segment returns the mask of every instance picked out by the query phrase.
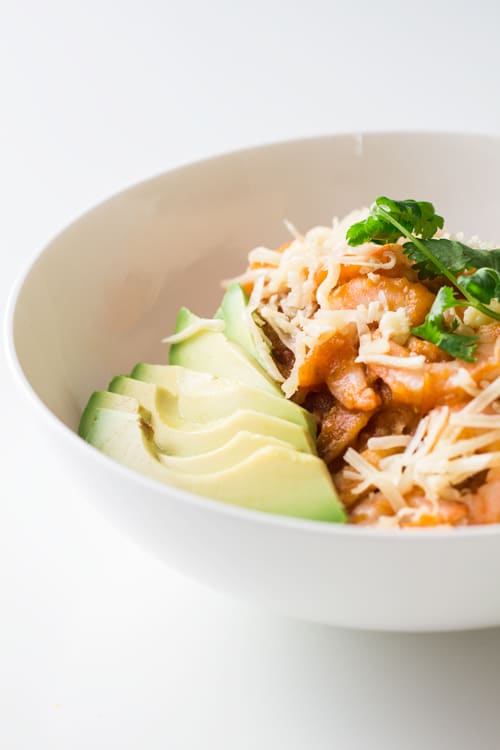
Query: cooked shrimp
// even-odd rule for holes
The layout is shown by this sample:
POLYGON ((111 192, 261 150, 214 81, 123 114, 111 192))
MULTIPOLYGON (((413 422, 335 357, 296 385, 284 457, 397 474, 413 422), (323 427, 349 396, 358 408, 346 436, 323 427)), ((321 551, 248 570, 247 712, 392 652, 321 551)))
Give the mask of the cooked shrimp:
MULTIPOLYGON (((397 403, 413 407, 425 414, 438 405, 462 403, 468 397, 461 388, 456 386, 454 380, 460 365, 455 362, 440 362, 436 363, 426 363, 419 369, 415 370, 376 364, 369 364, 367 368, 390 388, 393 400, 397 403)), ((406 349, 406 354, 397 356, 409 356, 406 349)))
POLYGON ((381 405, 381 398, 371 386, 364 365, 354 362, 359 352, 353 335, 343 340, 343 344, 336 349, 335 356, 331 362, 329 371, 326 377, 326 383, 330 391, 347 409, 365 411, 372 411, 381 405))
POLYGON ((500 338, 500 323, 493 323, 481 327, 478 332, 479 342, 476 352, 476 361, 466 367, 475 381, 479 384, 483 381, 491 381, 500 375, 500 348, 498 345, 500 338))
MULTIPOLYGON (((427 362, 419 369, 409 369, 369 363, 368 369, 376 376, 382 379, 390 389, 394 400, 399 403, 415 407, 426 413, 438 405, 462 403, 468 396, 457 384, 456 379, 459 369, 464 369, 478 385, 484 380, 492 380, 500 374, 500 351, 496 343, 500 334, 500 327, 497 323, 483 327, 479 332, 479 343, 476 353, 476 362, 470 363, 459 360, 435 361, 427 362)), ((390 342, 390 355, 404 358, 409 356, 410 349, 390 342)))
POLYGON ((358 342, 355 324, 350 324, 343 333, 333 336, 315 349, 301 368, 299 374, 299 382, 302 387, 311 387, 326 383, 330 391, 346 409, 365 411, 371 411, 381 405, 381 398, 370 385, 374 378, 369 376, 364 365, 355 362, 358 352, 358 342))
MULTIPOLYGON (((299 385, 306 388, 324 384, 332 367, 332 363, 338 358, 338 353, 342 348, 346 346, 346 337, 350 336, 352 332, 348 331, 343 335, 337 334, 332 336, 314 348, 310 353, 308 357, 299 370, 299 385)), ((355 335, 354 330, 352 335, 355 335)))
POLYGON ((500 522, 500 468, 495 468, 489 471, 485 483, 474 493, 468 494, 463 497, 463 502, 468 506, 470 515, 470 523, 475 524, 487 524, 500 522))
POLYGON ((418 281, 418 273, 414 270, 412 262, 404 253, 401 244, 386 244, 378 248, 371 256, 382 257, 389 252, 395 256, 396 260, 395 264, 392 268, 386 269, 380 269, 375 273, 388 277, 406 277, 410 282, 418 281))
MULTIPOLYGON (((374 273, 389 277, 405 277, 412 281, 418 280, 418 274, 413 270, 411 261, 403 252, 403 247, 399 244, 390 244, 373 247, 366 256, 371 259, 377 259, 384 262, 390 254, 395 256, 395 264, 390 268, 378 268, 374 273)), ((342 284, 354 278, 363 274, 363 266, 351 264, 342 264, 341 262, 338 283, 342 284)))
POLYGON ((394 512, 388 500, 379 492, 372 492, 368 497, 358 503, 351 512, 349 518, 350 522, 362 525, 373 525, 377 523, 381 517, 393 516, 394 512))
POLYGON ((358 276, 336 288, 330 296, 329 304, 331 309, 355 309, 360 305, 365 305, 383 299, 387 302, 388 309, 394 311, 404 308, 412 326, 418 326, 423 322, 434 300, 434 296, 423 284, 411 282, 405 277, 395 278, 383 277, 371 278, 367 276, 358 276))
MULTIPOLYGON (((435 505, 431 503, 419 492, 408 495, 405 499, 409 506, 396 515, 398 525, 403 528, 420 527, 429 527, 443 525, 454 526, 466 524, 468 520, 468 507, 464 502, 452 500, 441 500, 435 505)), ((389 517, 394 515, 394 511, 382 493, 378 492, 371 492, 367 497, 359 502, 350 513, 350 519, 352 523, 371 525, 375 524, 383 517, 389 517)))
POLYGON ((452 357, 434 344, 428 341, 411 336, 408 342, 408 348, 411 353, 417 355, 423 355, 428 362, 434 362, 451 361, 452 357))
POLYGON ((326 378, 326 382, 331 392, 347 409, 351 409, 363 411, 372 411, 381 405, 381 399, 379 395, 369 384, 365 368, 364 366, 351 360, 339 360, 333 367, 331 372, 326 378))
POLYGON ((435 505, 426 499, 424 495, 418 491, 409 495, 405 499, 410 507, 400 512, 398 520, 401 527, 423 527, 443 525, 461 525, 468 522, 468 509, 466 505, 459 500, 453 500, 441 499, 435 505))

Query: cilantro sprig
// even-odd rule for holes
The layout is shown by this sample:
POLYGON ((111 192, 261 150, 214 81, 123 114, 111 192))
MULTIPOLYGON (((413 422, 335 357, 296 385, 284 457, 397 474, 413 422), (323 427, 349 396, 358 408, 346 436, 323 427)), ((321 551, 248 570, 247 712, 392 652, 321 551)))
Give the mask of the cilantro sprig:
POLYGON ((368 242, 379 244, 395 243, 402 236, 408 236, 405 232, 416 234, 425 239, 431 238, 444 224, 444 219, 435 213, 434 206, 428 202, 418 202, 414 200, 397 201, 384 197, 379 197, 371 207, 369 217, 351 226, 346 234, 350 245, 355 246, 368 242))
POLYGON ((500 250, 483 250, 470 247, 456 240, 442 238, 438 239, 429 238, 422 243, 418 243, 414 240, 404 244, 404 251, 413 262, 421 279, 434 278, 441 274, 437 271, 436 260, 440 262, 450 273, 455 275, 460 274, 469 269, 489 268, 500 271, 500 250), (424 243, 426 250, 434 256, 432 262, 419 245, 424 243))
POLYGON ((408 240, 403 247, 403 251, 412 261, 421 279, 445 278, 451 286, 442 286, 423 324, 411 330, 413 334, 433 343, 456 358, 473 361, 478 339, 474 336, 466 336, 456 332, 461 320, 454 318, 451 328, 447 326, 444 313, 448 310, 469 305, 492 319, 500 320, 500 313, 486 306, 496 299, 500 299, 500 249, 490 250, 475 249, 455 240, 434 237, 436 231, 444 226, 443 217, 435 213, 433 203, 411 200, 397 201, 381 196, 372 204, 368 218, 352 225, 347 232, 347 239, 350 245, 355 246, 368 242, 379 244, 394 243, 403 237, 408 240))
POLYGON ((432 306, 424 322, 421 326, 412 329, 413 334, 427 341, 431 342, 454 357, 471 362, 475 361, 474 354, 478 341, 478 337, 455 333, 461 321, 455 317, 449 327, 446 323, 444 313, 448 310, 468 304, 457 298, 456 293, 451 287, 444 286, 440 289, 432 306))

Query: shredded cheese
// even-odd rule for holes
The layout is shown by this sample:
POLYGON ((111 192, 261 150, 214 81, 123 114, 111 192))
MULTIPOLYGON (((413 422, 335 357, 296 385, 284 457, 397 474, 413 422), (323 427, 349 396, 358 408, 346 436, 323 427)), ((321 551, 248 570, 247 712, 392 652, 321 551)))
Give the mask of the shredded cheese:
POLYGON ((390 450, 396 448, 407 447, 411 440, 411 436, 407 435, 389 435, 391 436, 373 437, 368 440, 367 446, 369 450, 380 451, 390 450))
POLYGON ((411 324, 404 308, 400 308, 395 311, 386 311, 381 317, 379 325, 379 331, 383 338, 393 340, 400 345, 404 345, 407 341, 410 335, 410 330, 411 324))
POLYGON ((222 332, 225 327, 224 321, 217 319, 199 319, 182 330, 177 333, 162 339, 162 343, 175 344, 190 338, 202 331, 222 332))
POLYGON ((457 370, 456 374, 452 376, 450 383, 453 386, 459 388, 469 395, 473 397, 477 396, 480 392, 480 389, 470 374, 462 366, 457 370))
POLYGON ((393 505, 394 491, 403 497, 413 488, 419 488, 429 500, 434 502, 445 497, 456 497, 457 492, 454 488, 479 472, 500 466, 500 449, 481 452, 489 447, 500 446, 500 415, 480 414, 500 392, 500 377, 488 389, 459 411, 451 414, 448 407, 438 407, 421 420, 414 436, 388 436, 384 438, 371 438, 368 442, 368 450, 381 451, 405 447, 404 451, 380 458, 378 470, 351 447, 345 454, 344 460, 355 470, 355 474, 349 472, 349 477, 358 481, 359 485, 352 491, 356 494, 360 494, 370 487, 376 487, 393 505), (481 433, 470 435, 471 429, 481 433))
POLYGON ((346 232, 351 224, 367 216, 368 209, 351 212, 342 220, 334 219, 331 227, 316 227, 303 234, 287 221, 286 225, 292 236, 292 241, 282 252, 263 247, 254 248, 249 255, 250 267, 245 273, 233 281, 251 285, 250 308, 258 311, 261 318, 271 325, 285 346, 291 349, 295 357, 295 366, 292 373, 282 386, 285 395, 292 396, 299 386, 298 374, 307 356, 325 337, 340 331, 351 322, 357 326, 359 336, 369 331, 369 325, 379 321, 382 315, 388 308, 385 300, 354 310, 331 310, 330 305, 331 294, 338 284, 342 266, 360 266, 360 272, 369 273, 394 267, 396 260, 395 254, 389 251, 378 257, 379 247, 371 242, 356 248, 349 247, 346 240, 346 232))
POLYGON ((369 484, 381 489, 383 493, 393 508, 395 512, 406 505, 403 497, 399 490, 384 473, 377 469, 357 452, 350 448, 345 455, 345 460, 359 472, 360 476, 364 477, 369 484))

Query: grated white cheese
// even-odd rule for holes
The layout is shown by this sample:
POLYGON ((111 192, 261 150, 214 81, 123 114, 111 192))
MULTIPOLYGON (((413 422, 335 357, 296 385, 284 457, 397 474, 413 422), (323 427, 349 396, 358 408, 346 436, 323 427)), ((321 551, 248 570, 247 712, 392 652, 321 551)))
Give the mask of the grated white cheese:
POLYGON ((268 264, 273 267, 278 267, 280 263, 280 252, 263 247, 257 247, 250 252, 248 257, 250 263, 257 263, 268 264))
POLYGON ((389 435, 391 436, 373 437, 368 440, 367 446, 369 450, 378 451, 382 451, 394 449, 394 448, 407 447, 411 440, 411 436, 407 435, 389 435))
POLYGON ((303 241, 304 237, 295 226, 294 224, 287 219, 284 219, 284 222, 283 222, 285 226, 289 232, 296 240, 303 241))
POLYGON ((360 338, 359 353, 360 358, 372 355, 378 355, 387 354, 390 350, 390 342, 385 338, 374 338, 370 333, 362 335, 360 338))
POLYGON ((379 325, 379 331, 384 338, 393 340, 400 345, 406 344, 409 337, 411 324, 404 308, 400 308, 395 311, 386 311, 381 317, 379 325))
POLYGON ((162 343, 174 344, 185 340, 203 331, 223 332, 225 326, 224 321, 217 319, 200 319, 185 328, 181 331, 177 333, 162 339, 162 343))
POLYGON ((329 297, 331 293, 338 283, 341 267, 339 263, 331 263, 328 268, 325 279, 319 285, 316 292, 316 301, 320 309, 327 309, 329 297))
POLYGON ((392 498, 395 490, 403 497, 414 488, 422 490, 425 497, 434 502, 444 497, 457 498, 455 487, 479 472, 500 466, 500 450, 481 451, 500 445, 500 415, 480 414, 476 410, 486 408, 494 394, 500 392, 500 377, 490 387, 490 392, 483 398, 481 393, 471 410, 471 403, 451 415, 448 407, 438 407, 421 420, 414 436, 388 436, 384 438, 371 438, 368 442, 368 449, 378 451, 397 448, 399 438, 401 447, 406 446, 403 452, 383 457, 379 462, 379 470, 370 463, 370 469, 365 465, 369 462, 351 448, 345 453, 344 460, 356 471, 359 484, 353 491, 360 494, 370 487, 375 487, 393 504, 387 493, 389 485, 392 498), (479 434, 463 437, 461 432, 472 429, 484 431, 479 434))
POLYGON ((500 397, 500 378, 498 378, 488 385, 471 401, 462 409, 464 414, 480 413, 494 401, 500 397))
POLYGON ((477 396, 480 392, 480 389, 468 371, 464 367, 460 367, 450 380, 450 385, 460 388, 469 395, 473 397, 477 396))
POLYGON ((367 310, 367 323, 370 324, 381 321, 384 315, 386 308, 382 305, 380 301, 373 301, 369 303, 367 310))
POLYGON ((258 246, 249 255, 250 267, 243 275, 231 281, 252 285, 250 308, 258 311, 263 320, 271 325, 285 346, 289 347, 295 356, 295 368, 282 386, 285 395, 290 396, 298 389, 300 369, 312 350, 327 338, 351 323, 356 324, 359 336, 365 334, 371 324, 378 322, 388 308, 386 299, 360 307, 356 310, 330 310, 331 294, 338 284, 342 266, 360 266, 360 272, 370 273, 395 267, 396 254, 389 251, 380 256, 380 247, 372 242, 352 249, 346 242, 346 233, 351 224, 368 216, 367 208, 351 213, 341 220, 335 217, 331 227, 315 227, 303 234, 289 222, 285 222, 293 238, 290 244, 281 251, 258 246))
POLYGON ((337 286, 342 266, 360 266, 359 272, 373 274, 376 270, 393 268, 396 262, 395 252, 387 251, 380 256, 380 247, 372 242, 352 249, 346 242, 346 231, 352 223, 366 217, 368 209, 352 212, 342 220, 334 219, 331 227, 315 227, 303 235, 287 221, 286 224, 294 240, 280 252, 263 247, 254 248, 249 255, 250 268, 235 281, 253 286, 250 303, 277 332, 284 344, 290 347, 297 360, 297 378, 288 378, 287 389, 289 394, 293 381, 298 388, 298 372, 303 362, 300 357, 308 354, 325 334, 331 334, 353 321, 357 326, 359 335, 367 332, 370 324, 380 321, 382 314, 388 310, 387 301, 382 295, 379 303, 369 303, 368 307, 360 306, 359 311, 347 310, 331 311, 329 305, 331 293, 337 286), (320 319, 319 315, 325 312, 337 312, 337 317, 328 321, 320 319))
POLYGON ((450 418, 450 424, 454 425, 458 425, 472 429, 476 428, 491 429, 500 429, 500 414, 471 414, 460 412, 452 414, 450 418))
POLYGON ((349 448, 346 453, 344 459, 348 463, 365 479, 369 486, 372 485, 381 490, 395 512, 406 506, 403 496, 399 490, 385 473, 380 471, 365 459, 358 453, 351 448, 349 448))

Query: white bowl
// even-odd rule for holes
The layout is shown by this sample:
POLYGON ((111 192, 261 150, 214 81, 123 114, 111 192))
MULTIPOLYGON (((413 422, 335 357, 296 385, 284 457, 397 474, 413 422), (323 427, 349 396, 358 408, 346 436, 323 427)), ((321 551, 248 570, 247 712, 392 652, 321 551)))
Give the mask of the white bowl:
POLYGON ((286 237, 281 220, 286 217, 302 229, 325 222, 383 194, 432 200, 452 227, 500 241, 500 137, 440 134, 344 135, 281 143, 221 156, 172 171, 128 189, 87 213, 52 241, 37 257, 12 295, 7 318, 7 343, 14 371, 64 461, 72 462, 75 478, 88 485, 88 498, 115 524, 165 562, 213 586, 304 619, 358 628, 420 631, 482 627, 500 624, 500 526, 446 530, 387 531, 289 519, 240 509, 165 486, 121 466, 93 449, 75 434, 81 410, 92 390, 105 387, 114 374, 128 372, 137 361, 165 361, 167 353, 160 340, 171 331, 177 309, 184 304, 203 314, 213 313, 221 294, 220 281, 244 269, 247 251, 259 243, 277 247, 286 237))

